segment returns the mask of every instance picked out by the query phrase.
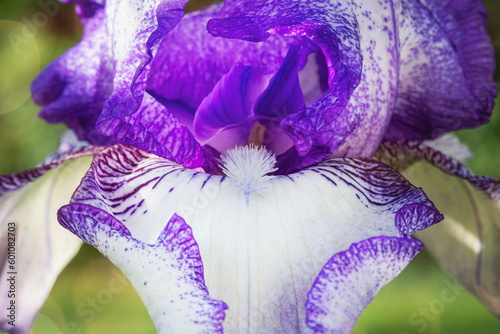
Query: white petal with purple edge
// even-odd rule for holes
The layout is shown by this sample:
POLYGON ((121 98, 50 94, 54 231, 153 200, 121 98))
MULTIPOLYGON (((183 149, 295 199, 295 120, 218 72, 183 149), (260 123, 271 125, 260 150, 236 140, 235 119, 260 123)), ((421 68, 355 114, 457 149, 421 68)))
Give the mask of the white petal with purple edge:
POLYGON ((61 208, 58 215, 62 225, 96 248, 124 272, 142 298, 155 324, 158 333, 178 334, 189 333, 223 333, 221 324, 224 319, 224 311, 227 307, 224 303, 210 298, 203 279, 203 267, 198 248, 190 229, 181 217, 174 215, 167 223, 155 244, 146 244, 131 237, 126 227, 106 212, 86 205, 72 204, 61 208))
MULTIPOLYGON (((63 205, 69 203, 70 198, 89 166, 91 160, 88 156, 74 160, 65 162, 56 168, 47 172, 37 180, 20 189, 8 193, 0 198, 0 224, 1 258, 2 268, 0 278, 0 292, 2 296, 0 304, 2 310, 6 310, 9 301, 7 297, 10 286, 7 280, 10 276, 9 272, 16 272, 16 326, 13 333, 28 333, 33 323, 37 313, 47 297, 57 277, 61 271, 77 252, 81 245, 81 241, 63 228, 58 224, 56 214, 58 209, 63 205), (10 269, 7 259, 8 242, 12 241, 8 232, 8 223, 15 223, 15 262, 14 267, 10 269)), ((1 317, 0 328, 3 330, 14 330, 7 322, 9 318, 1 317)))
POLYGON ((308 292, 321 269, 332 255, 348 249, 351 244, 376 236, 404 237, 416 230, 437 222, 441 218, 421 190, 415 188, 387 166, 370 160, 334 159, 291 175, 270 177, 259 191, 245 194, 238 185, 227 177, 206 174, 199 171, 186 169, 174 163, 132 148, 115 146, 96 157, 91 168, 73 197, 72 202, 90 205, 108 212, 125 225, 133 237, 146 243, 154 243, 165 226, 165 221, 177 213, 193 228, 193 234, 198 243, 205 270, 205 279, 211 296, 227 303, 229 307, 223 324, 226 331, 233 333, 307 332, 304 306, 308 292), (422 211, 428 219, 416 219, 422 211))
POLYGON ((381 288, 397 276, 423 247, 419 241, 409 238, 375 237, 352 245, 347 251, 335 254, 323 268, 308 295, 308 300, 306 304, 308 325, 317 333, 328 333, 333 334, 350 333, 362 312, 374 298, 381 288))

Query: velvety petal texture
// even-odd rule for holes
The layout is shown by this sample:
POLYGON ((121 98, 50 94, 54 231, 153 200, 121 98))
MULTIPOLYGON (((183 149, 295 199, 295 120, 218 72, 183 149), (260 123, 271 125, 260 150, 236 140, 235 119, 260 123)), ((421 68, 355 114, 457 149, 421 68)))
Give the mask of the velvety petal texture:
POLYGON ((480 0, 427 0, 423 1, 411 0, 402 0, 402 18, 400 24, 401 64, 399 78, 398 97, 393 115, 385 139, 394 141, 401 140, 420 140, 439 137, 447 131, 478 126, 487 122, 490 116, 497 90, 493 77, 495 62, 493 47, 487 32, 486 11, 480 0))
POLYGON ((35 102, 44 107, 39 111, 39 116, 52 123, 65 122, 77 135, 81 139, 97 145, 110 144, 114 143, 114 139, 104 137, 96 131, 95 126, 104 104, 113 89, 113 79, 115 71, 111 55, 111 36, 106 27, 107 15, 102 1, 71 1, 77 4, 76 8, 84 27, 84 31, 82 39, 79 43, 53 62, 34 79, 31 88, 32 97, 35 102))
POLYGON ((382 147, 378 157, 383 161, 399 169, 408 180, 417 186, 422 187, 431 200, 444 215, 445 219, 439 225, 418 233, 418 237, 426 244, 426 248, 434 255, 440 264, 459 280, 468 290, 477 295, 482 302, 494 313, 500 314, 500 273, 498 264, 500 260, 500 251, 497 244, 500 239, 500 181, 484 176, 475 176, 461 163, 448 157, 444 153, 417 143, 386 143, 382 147))
POLYGON ((301 46, 291 46, 281 66, 272 78, 266 74, 265 66, 251 67, 237 63, 228 74, 223 77, 208 96, 204 99, 195 114, 193 125, 193 130, 195 137, 200 144, 207 144, 221 152, 231 149, 238 145, 242 146, 250 144, 264 145, 275 154, 280 154, 292 147, 293 143, 279 127, 280 121, 291 113, 306 108, 297 72, 300 60, 301 46))
POLYGON ((32 94, 35 101, 44 107, 39 114, 50 122, 64 122, 74 130, 80 138, 95 144, 111 144, 115 142, 112 136, 114 131, 105 124, 95 131, 97 125, 110 120, 131 115, 139 109, 146 87, 147 74, 149 70, 151 61, 158 48, 160 40, 177 24, 184 14, 184 6, 187 1, 168 0, 128 1, 75 1, 77 7, 77 11, 85 27, 83 40, 46 68, 32 83, 32 94))
POLYGON ((323 268, 308 295, 308 300, 306 304, 308 326, 313 329, 315 333, 328 333, 335 334, 350 333, 361 314, 381 288, 397 276, 423 247, 420 242, 411 238, 375 237, 352 245, 348 250, 334 255, 323 268))
POLYGON ((5 313, 10 304, 10 300, 15 300, 15 328, 8 323, 11 319, 3 315, 0 321, 0 329, 12 333, 29 333, 38 312, 48 295, 56 279, 62 270, 77 252, 81 245, 81 241, 58 224, 56 215, 57 211, 61 206, 69 203, 70 198, 90 164, 91 157, 81 157, 74 160, 62 162, 58 161, 51 165, 33 170, 19 173, 12 177, 1 177, 0 182, 5 191, 5 179, 9 180, 8 194, 4 192, 0 198, 0 261, 2 265, 0 277, 0 292, 2 296, 0 304, 5 313), (15 265, 8 262, 8 244, 14 242, 15 265), (8 298, 11 281, 6 280, 14 276, 16 298, 8 298), (7 228, 14 225, 14 232, 7 228), (26 185, 28 180, 33 182, 26 185), (46 168, 53 169, 48 172, 46 168))
MULTIPOLYGON (((172 162, 132 148, 114 146, 96 157, 90 169, 72 199, 73 205, 86 205, 103 211, 127 227, 132 237, 145 243, 153 244, 165 228, 165 221, 177 214, 188 223, 199 246, 205 270, 205 280, 211 296, 228 304, 223 328, 230 333, 308 332, 304 303, 316 277, 332 255, 349 249, 352 244, 377 236, 405 238, 415 231, 438 222, 442 218, 421 190, 415 188, 385 165, 370 160, 340 159, 328 160, 319 165, 291 175, 267 177, 254 192, 244 192, 236 180, 230 177, 213 175, 185 168, 172 162)), ((375 286, 373 293, 360 292, 363 297, 362 305, 367 304, 378 290, 375 286)), ((353 302, 345 299, 346 304, 353 302)))
POLYGON ((58 214, 61 224, 86 242, 94 246, 124 272, 144 302, 159 333, 222 333, 222 322, 224 318, 224 311, 227 307, 224 303, 211 298, 204 283, 203 268, 197 245, 192 235, 191 230, 181 218, 175 215, 169 220, 155 244, 146 244, 131 237, 130 233, 124 225, 106 212, 86 205, 72 204, 61 208, 58 214))

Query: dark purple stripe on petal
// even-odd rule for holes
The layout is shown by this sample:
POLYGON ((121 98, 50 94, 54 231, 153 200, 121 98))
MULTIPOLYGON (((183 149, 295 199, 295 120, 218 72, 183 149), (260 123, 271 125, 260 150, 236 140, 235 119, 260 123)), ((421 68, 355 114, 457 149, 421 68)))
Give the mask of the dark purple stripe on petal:
POLYGON ((146 94, 139 110, 134 114, 128 117, 111 119, 101 124, 101 130, 108 135, 112 136, 120 143, 126 145, 130 145, 157 155, 164 158, 173 160, 187 167, 193 168, 202 166, 205 162, 203 150, 193 137, 188 128, 177 120, 163 105, 147 94, 146 94))
POLYGON ((103 150, 103 148, 93 146, 77 152, 68 152, 65 154, 59 154, 56 160, 35 168, 6 175, 0 175, 0 197, 12 191, 18 190, 42 176, 48 171, 61 165, 64 161, 78 158, 86 156, 92 156, 103 150))
POLYGON ((306 169, 320 174, 334 184, 340 180, 348 185, 356 191, 358 199, 366 206, 385 206, 387 211, 395 212, 395 225, 401 236, 408 236, 416 232, 427 228, 441 221, 443 217, 422 190, 413 186, 396 171, 384 165, 369 160, 351 159, 334 159, 323 162, 322 166, 311 167, 306 169))
POLYGON ((470 182, 472 186, 484 192, 494 201, 500 201, 500 181, 487 176, 475 176, 465 165, 441 152, 431 148, 419 142, 386 142, 382 144, 376 158, 398 170, 403 170, 420 159, 424 159, 441 170, 446 173, 466 180, 470 182))
POLYGON ((324 267, 316 279, 308 295, 308 299, 306 305, 307 325, 317 333, 343 334, 351 331, 363 311, 378 293, 380 289, 397 276, 423 247, 420 242, 411 238, 375 237, 354 244, 346 251, 335 254, 324 267))

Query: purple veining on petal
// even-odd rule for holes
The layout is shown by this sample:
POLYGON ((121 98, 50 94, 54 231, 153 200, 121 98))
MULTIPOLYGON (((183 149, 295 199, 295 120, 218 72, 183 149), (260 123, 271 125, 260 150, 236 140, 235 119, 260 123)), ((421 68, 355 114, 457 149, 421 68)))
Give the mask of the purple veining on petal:
POLYGON ((330 167, 329 169, 317 166, 306 168, 320 174, 328 180, 336 179, 341 180, 359 192, 358 199, 365 205, 384 205, 388 211, 392 211, 396 214, 394 223, 401 237, 407 237, 415 232, 425 229, 441 221, 443 217, 421 189, 414 187, 395 170, 369 160, 349 159, 330 159, 321 164, 330 167))
POLYGON ((222 325, 227 307, 225 303, 211 298, 205 284, 203 266, 198 247, 190 228, 181 217, 174 215, 167 223, 155 244, 149 245, 132 238, 128 229, 119 221, 104 211, 84 204, 71 204, 61 208, 57 214, 61 225, 95 247, 121 269, 129 279, 143 300, 159 333, 176 333, 199 332, 222 333, 222 325))
POLYGON ((227 331, 248 326, 250 332, 267 329, 271 332, 285 322, 287 329, 297 332, 305 327, 305 312, 301 306, 319 270, 333 254, 348 249, 351 244, 375 236, 407 237, 409 233, 437 222, 439 218, 434 207, 421 190, 414 187, 399 174, 382 163, 365 159, 331 159, 288 176, 276 176, 269 186, 270 192, 254 196, 249 205, 239 199, 232 183, 227 177, 208 174, 185 168, 172 162, 133 148, 116 145, 96 156, 87 174, 71 200, 71 204, 85 204, 107 212, 126 226, 134 238, 152 243, 165 226, 165 218, 177 213, 186 219, 192 228, 204 260, 206 282, 212 295, 229 303, 225 324, 227 331), (237 291, 249 291, 248 301, 241 304, 234 297, 237 291), (415 210, 414 215, 404 212, 412 205, 428 206, 428 210, 415 210), (264 275, 266 279, 251 274, 255 270, 264 275), (220 280, 220 272, 227 276, 227 280, 220 280), (257 268, 248 265, 255 262, 257 268), (248 277, 249 281, 237 278, 248 277))
POLYGON ((405 0, 402 4, 403 19, 400 24, 400 36, 402 53, 399 90, 395 111, 384 140, 396 141, 434 139, 451 130, 474 127, 487 122, 492 111, 497 89, 493 81, 493 74, 495 66, 493 47, 487 32, 485 8, 479 0, 427 0, 423 1, 405 0))
POLYGON ((101 124, 101 129, 113 136, 120 143, 126 145, 131 145, 157 155, 164 158, 173 160, 189 168, 194 168, 202 166, 205 162, 203 150, 194 138, 187 127, 181 123, 160 103, 146 93, 140 109, 135 113, 130 116, 112 119, 105 123, 101 124), (106 123, 106 129, 103 127, 106 123))
POLYGON ((363 311, 374 298, 381 288, 397 276, 424 246, 419 241, 411 238, 382 237, 364 240, 354 244, 346 251, 335 254, 324 267, 316 279, 308 295, 308 299, 305 305, 307 314, 307 325, 317 333, 347 333, 351 331, 363 311))
POLYGON ((442 214, 434 207, 429 205, 412 203, 404 206, 396 213, 395 223, 402 236, 409 236, 415 232, 423 230, 435 224, 444 218, 442 214))
POLYGON ((63 153, 59 153, 56 160, 48 161, 47 163, 35 168, 6 175, 0 175, 0 197, 12 191, 18 190, 42 176, 49 171, 59 166, 65 161, 82 157, 95 155, 105 149, 102 147, 91 146, 91 147, 63 153))
POLYGON ((447 156, 441 152, 428 147, 421 143, 411 141, 409 142, 384 142, 381 146, 379 151, 375 157, 381 161, 399 170, 403 170, 410 165, 421 159, 425 160, 446 173, 469 181, 474 187, 486 193, 492 200, 496 201, 500 200, 500 181, 487 176, 476 176, 464 165, 458 161, 447 156))

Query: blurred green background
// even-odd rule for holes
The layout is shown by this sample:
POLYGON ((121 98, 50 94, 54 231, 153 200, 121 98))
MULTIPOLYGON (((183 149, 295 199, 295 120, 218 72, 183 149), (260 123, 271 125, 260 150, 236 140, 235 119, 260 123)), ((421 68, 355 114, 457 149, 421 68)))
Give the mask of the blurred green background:
MULTIPOLYGON (((54 16, 45 21, 37 13, 43 10, 37 0, 23 0, 11 1, 1 0, 0 5, 0 175, 32 167, 41 162, 45 156, 57 149, 60 135, 66 128, 62 125, 50 125, 35 117, 39 108, 29 98, 29 84, 37 73, 66 50, 78 42, 82 29, 71 5, 59 4, 54 16)), ((454 284, 454 280, 441 270, 430 256, 424 250, 398 277, 381 292, 365 312, 355 328, 354 333, 380 333, 411 334, 415 333, 476 334, 500 334, 500 321, 492 315, 471 295, 462 288, 450 289, 454 284), (442 307, 442 294, 445 289, 452 291, 456 299, 442 307)), ((62 273, 56 283, 36 322, 33 333, 154 333, 154 327, 141 301, 129 283, 118 270, 90 246, 84 245, 78 255, 62 273)), ((470 167, 477 173, 500 178, 500 108, 496 108, 490 123, 478 129, 457 131, 458 136, 469 146, 475 157, 469 161, 470 167)), ((489 28, 497 53, 497 64, 500 64, 500 0, 484 0, 489 12, 489 28)), ((500 83, 500 72, 497 68, 495 80, 500 83)))

